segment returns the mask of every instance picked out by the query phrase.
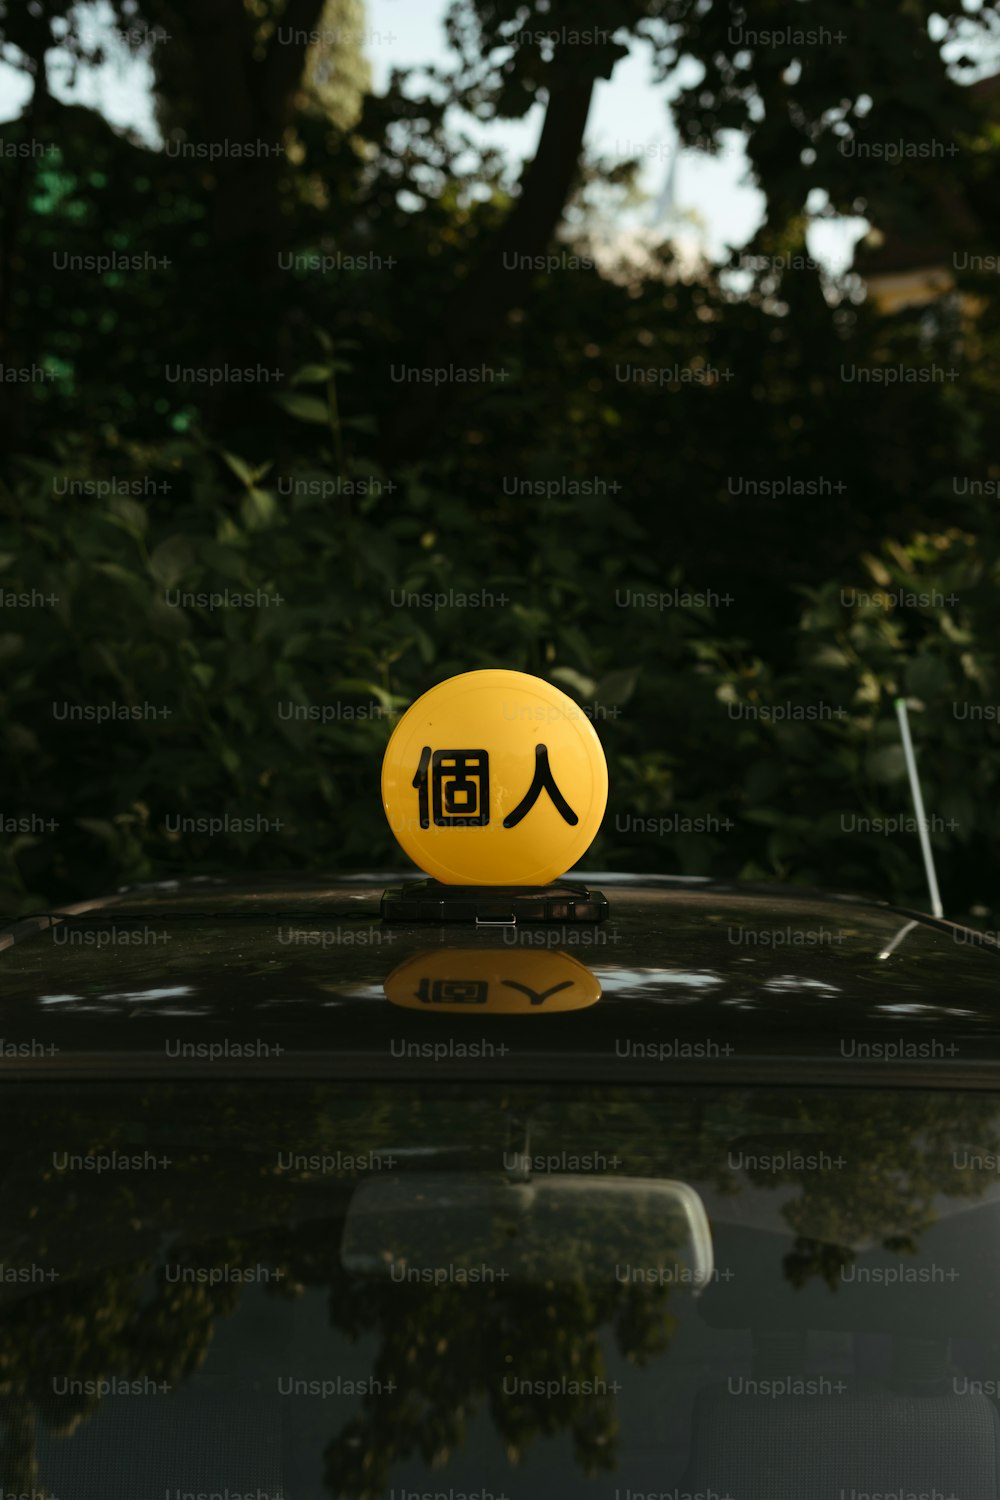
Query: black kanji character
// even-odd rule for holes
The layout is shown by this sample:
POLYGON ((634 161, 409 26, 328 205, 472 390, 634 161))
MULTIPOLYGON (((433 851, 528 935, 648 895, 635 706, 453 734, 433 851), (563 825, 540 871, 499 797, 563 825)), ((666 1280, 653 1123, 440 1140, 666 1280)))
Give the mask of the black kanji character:
POLYGON ((567 823, 574 827, 578 822, 578 817, 563 796, 555 782, 549 763, 547 746, 539 743, 536 747, 536 761, 533 779, 525 796, 515 809, 504 818, 503 828, 511 828, 517 825, 533 807, 543 789, 548 791, 554 805, 567 823))
POLYGON ((418 791, 418 802, 421 828, 429 828, 431 810, 435 826, 452 827, 486 826, 489 822, 489 758, 486 750, 439 750, 432 753, 429 746, 424 746, 412 784, 418 791), (428 799, 428 765, 431 771, 431 791, 428 799))
POLYGON ((506 986, 519 991, 530 997, 530 1004, 534 1006, 543 1004, 547 998, 567 988, 572 988, 573 981, 569 980, 564 981, 544 991, 538 992, 519 982, 505 979, 500 982, 506 986))
POLYGON ((424 977, 419 982, 415 996, 425 1004, 485 1004, 488 998, 488 981, 481 980, 431 979, 424 977))

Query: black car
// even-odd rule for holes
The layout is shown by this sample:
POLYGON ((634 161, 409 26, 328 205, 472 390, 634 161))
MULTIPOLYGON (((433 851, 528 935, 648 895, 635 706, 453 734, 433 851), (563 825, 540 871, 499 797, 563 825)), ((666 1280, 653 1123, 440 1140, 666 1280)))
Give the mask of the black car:
POLYGON ((499 905, 463 920, 414 921, 405 881, 382 912, 386 875, 166 883, 19 922, 0 935, 5 1183, 0 1262, 3 1495, 318 1500, 325 1496, 557 1497, 855 1500, 871 1495, 971 1500, 1000 1495, 1000 1050, 998 949, 987 938, 947 922, 860 900, 696 880, 587 874, 588 896, 532 922, 499 905))

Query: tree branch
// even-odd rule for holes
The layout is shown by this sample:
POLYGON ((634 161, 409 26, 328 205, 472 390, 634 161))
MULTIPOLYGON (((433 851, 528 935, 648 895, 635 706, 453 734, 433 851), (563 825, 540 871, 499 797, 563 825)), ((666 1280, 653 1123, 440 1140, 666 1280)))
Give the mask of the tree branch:
MULTIPOLYGON (((577 172, 596 77, 573 71, 552 85, 535 158, 524 168, 520 196, 496 234, 492 236, 447 307, 440 323, 445 331, 422 363, 459 365, 474 354, 476 362, 483 361, 512 307, 517 303, 532 272, 529 259, 545 251, 562 218, 577 172), (503 263, 508 254, 526 258, 525 267, 510 268, 503 263)), ((393 455, 407 453, 432 434, 449 413, 459 394, 454 386, 422 387, 400 410, 387 441, 393 455)))
POLYGON ((303 75, 306 54, 310 44, 308 37, 315 30, 324 10, 324 0, 290 0, 281 19, 281 29, 289 29, 297 34, 294 42, 279 42, 277 32, 272 38, 265 58, 261 66, 261 99, 265 111, 280 129, 287 118, 289 103, 303 75))

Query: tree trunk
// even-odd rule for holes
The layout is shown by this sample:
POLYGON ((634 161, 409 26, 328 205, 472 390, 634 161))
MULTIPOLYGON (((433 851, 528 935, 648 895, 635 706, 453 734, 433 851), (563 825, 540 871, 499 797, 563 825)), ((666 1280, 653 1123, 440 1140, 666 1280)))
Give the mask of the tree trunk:
POLYGON ((277 259, 286 239, 281 190, 285 174, 284 144, 295 94, 302 77, 309 43, 301 37, 316 29, 325 0, 290 0, 281 19, 281 29, 297 33, 295 40, 272 37, 262 60, 253 57, 251 24, 242 0, 201 0, 190 12, 189 35, 195 68, 193 77, 195 112, 201 134, 199 142, 222 152, 209 168, 214 176, 210 260, 206 270, 205 304, 212 310, 213 324, 207 335, 206 363, 268 372, 261 380, 248 383, 223 382, 213 387, 208 417, 214 429, 231 436, 243 434, 250 443, 265 414, 274 412, 269 399, 290 372, 282 370, 281 283, 277 259))
MULTIPOLYGON (((520 197, 497 234, 490 239, 455 294, 441 321, 442 333, 418 359, 420 366, 479 365, 487 362, 509 312, 520 299, 531 276, 530 259, 545 252, 559 224, 576 177, 595 80, 575 72, 554 83, 550 94, 536 154, 524 170, 520 197)), ((392 459, 409 457, 436 438, 466 386, 416 386, 398 410, 386 443, 392 459)))

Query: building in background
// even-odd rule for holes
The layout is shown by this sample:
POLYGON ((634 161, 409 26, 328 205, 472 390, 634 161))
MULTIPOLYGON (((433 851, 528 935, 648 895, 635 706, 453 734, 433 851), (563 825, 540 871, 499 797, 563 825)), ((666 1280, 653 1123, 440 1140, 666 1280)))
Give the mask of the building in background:
MULTIPOLYGON (((955 294, 956 269, 964 267, 990 234, 978 204, 972 201, 964 182, 939 171, 927 177, 926 209, 917 233, 900 225, 880 227, 877 222, 878 204, 872 204, 873 227, 857 246, 853 269, 864 279, 869 295, 882 313, 891 314, 936 303, 955 294)), ((981 79, 969 87, 988 122, 1000 124, 1000 74, 981 79)), ((982 300, 963 292, 954 309, 972 317, 980 310, 982 300)))

